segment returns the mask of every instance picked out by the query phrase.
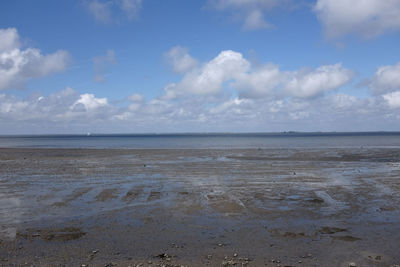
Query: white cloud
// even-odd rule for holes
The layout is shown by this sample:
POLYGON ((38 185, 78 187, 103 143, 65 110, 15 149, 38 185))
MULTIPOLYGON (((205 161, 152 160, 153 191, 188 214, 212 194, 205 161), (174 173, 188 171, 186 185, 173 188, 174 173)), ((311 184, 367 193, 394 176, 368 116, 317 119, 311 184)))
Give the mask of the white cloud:
POLYGON ((217 10, 222 11, 231 11, 237 19, 238 17, 243 23, 243 30, 256 30, 263 29, 267 28, 271 26, 264 18, 263 12, 272 9, 289 1, 269 0, 209 0, 209 6, 217 10))
POLYGON ((122 17, 128 20, 132 20, 137 18, 139 12, 142 6, 142 0, 111 0, 107 1, 97 0, 90 0, 87 4, 87 9, 94 17, 98 21, 106 24, 111 23, 120 22, 122 17))
POLYGON ((35 48, 28 48, 23 51, 20 47, 19 36, 17 31, 14 27, 7 29, 0 29, 0 89, 9 89, 13 87, 20 87, 24 85, 26 81, 32 78, 42 77, 56 72, 60 72, 66 69, 69 61, 69 55, 66 51, 60 50, 52 54, 45 55, 41 54, 41 51, 35 48))
POLYGON ((16 48, 20 47, 19 36, 17 30, 14 28, 9 28, 7 29, 0 29, 0 53, 1 53, 12 50, 15 48, 16 48))
POLYGON ((187 73, 179 83, 175 84, 169 84, 165 89, 167 93, 167 96, 171 96, 176 97, 176 96, 189 93, 197 95, 215 95, 220 93, 223 89, 223 83, 236 78, 241 74, 247 71, 249 67, 249 62, 243 58, 242 54, 230 50, 222 51, 217 57, 216 57, 202 66, 201 68, 195 69, 187 73))
POLYGON ((98 82, 102 82, 106 81, 104 72, 105 72, 109 64, 116 64, 115 54, 113 50, 108 50, 106 54, 106 55, 93 58, 94 68, 94 81, 98 82))
POLYGON ((133 102, 137 103, 138 102, 142 102, 144 99, 143 95, 139 94, 134 94, 130 96, 129 95, 128 99, 133 102))
POLYGON ((165 99, 171 99, 190 94, 202 96, 212 96, 221 95, 225 88, 238 91, 239 95, 243 98, 262 98, 269 97, 278 98, 287 97, 310 98, 322 95, 326 92, 336 90, 350 81, 353 75, 352 71, 344 68, 339 64, 321 66, 314 70, 280 71, 278 66, 271 64, 267 64, 256 68, 252 67, 250 62, 244 58, 242 54, 231 50, 227 50, 221 52, 218 56, 203 65, 199 68, 187 72, 181 81, 177 83, 170 83, 165 88, 165 99))
POLYGON ((400 30, 400 0, 323 0, 318 0, 314 7, 314 9, 326 32, 326 35, 330 38, 334 38, 353 33, 360 35, 366 38, 373 37, 388 31, 395 31, 400 30))
POLYGON ((107 2, 103 2, 96 0, 92 0, 92 1, 88 3, 88 9, 92 15, 93 15, 96 20, 104 23, 108 23, 111 22, 111 17, 112 19, 111 12, 111 8, 113 3, 109 1, 107 2))
POLYGON ((371 80, 369 85, 374 95, 400 90, 400 62, 396 63, 398 64, 392 65, 379 67, 374 75, 371 80))
POLYGON ((362 98, 344 94, 329 94, 317 99, 287 98, 278 100, 272 99, 256 98, 246 99, 227 95, 217 98, 207 99, 194 95, 172 100, 155 98, 145 102, 142 95, 136 94, 129 97, 130 102, 113 101, 109 102, 107 98, 100 98, 92 94, 85 93, 80 94, 68 87, 64 90, 47 96, 35 94, 27 98, 23 98, 5 94, 0 94, 0 133, 27 133, 27 129, 32 133, 47 133, 126 132, 131 132, 228 131, 273 131, 296 130, 302 131, 357 130, 395 130, 399 122, 400 116, 400 91, 381 96, 362 98))
POLYGON ((172 48, 166 53, 165 52, 165 56, 169 63, 173 68, 174 71, 178 73, 184 73, 196 67, 198 63, 197 60, 190 56, 189 52, 188 54, 188 49, 183 47, 177 46, 176 46, 172 48))
POLYGON ((108 104, 107 98, 97 98, 92 94, 82 94, 78 100, 71 106, 72 109, 76 108, 80 103, 84 107, 86 111, 92 111, 97 109, 103 107, 107 106, 108 104))
POLYGON ((129 110, 132 111, 137 111, 142 107, 144 103, 144 99, 143 95, 139 94, 134 94, 128 97, 128 98, 131 102, 131 104, 129 106, 129 110))
POLYGON ((253 10, 249 12, 246 17, 243 25, 243 29, 248 30, 253 30, 264 29, 270 27, 269 23, 266 22, 261 11, 259 10, 253 10))
POLYGON ((393 92, 383 95, 383 98, 387 101, 388 105, 392 108, 400 108, 400 91, 396 91, 394 92, 393 92))
POLYGON ((255 69, 251 72, 245 72, 240 75, 237 80, 233 83, 233 87, 239 90, 240 96, 247 98, 255 98, 268 96, 277 93, 274 92, 281 83, 283 78, 278 66, 272 64, 268 64, 255 69))
POLYGON ((142 0, 117 0, 117 3, 122 10, 126 15, 128 19, 133 19, 137 17, 140 10, 142 6, 142 0))
POLYGON ((290 77, 286 83, 285 81, 284 89, 288 91, 291 96, 308 98, 317 96, 325 92, 331 91, 339 88, 344 85, 350 81, 353 75, 352 71, 347 69, 343 68, 341 64, 336 64, 334 65, 327 65, 319 67, 317 69, 310 71, 296 71, 290 74, 290 77))
POLYGON ((351 108, 356 104, 358 99, 356 97, 349 95, 341 93, 339 93, 332 96, 333 107, 335 107, 338 109, 347 109, 351 108))

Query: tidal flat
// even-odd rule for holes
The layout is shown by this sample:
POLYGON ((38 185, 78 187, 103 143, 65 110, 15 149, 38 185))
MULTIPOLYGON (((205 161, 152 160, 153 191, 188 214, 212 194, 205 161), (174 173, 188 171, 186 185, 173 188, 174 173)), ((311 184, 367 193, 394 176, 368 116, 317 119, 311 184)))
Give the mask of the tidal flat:
POLYGON ((0 148, 0 266, 232 266, 379 266, 400 266, 400 150, 396 148, 360 148, 240 149, 88 149, 0 148))

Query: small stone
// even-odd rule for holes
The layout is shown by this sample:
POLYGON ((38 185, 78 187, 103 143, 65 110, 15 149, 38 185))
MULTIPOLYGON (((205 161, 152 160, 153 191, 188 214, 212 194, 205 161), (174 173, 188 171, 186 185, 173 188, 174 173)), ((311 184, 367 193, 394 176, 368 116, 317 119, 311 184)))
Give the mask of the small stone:
POLYGON ((298 263, 302 263, 301 259, 299 262, 298 260, 298 263))
POLYGON ((148 261, 148 264, 152 264, 152 261, 148 261))
POLYGON ((235 253, 234 252, 233 257, 237 257, 238 255, 239 254, 235 253))
POLYGON ((222 245, 222 243, 219 243, 218 246, 221 247, 222 245))
POLYGON ((350 264, 349 262, 349 267, 357 267, 356 263, 352 262, 350 264))

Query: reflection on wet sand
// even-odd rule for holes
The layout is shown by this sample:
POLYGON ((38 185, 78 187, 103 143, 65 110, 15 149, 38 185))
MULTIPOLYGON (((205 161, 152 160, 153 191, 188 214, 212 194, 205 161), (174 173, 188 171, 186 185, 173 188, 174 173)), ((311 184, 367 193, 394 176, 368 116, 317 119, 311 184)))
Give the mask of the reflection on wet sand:
POLYGON ((237 264, 258 266, 262 265, 319 266, 347 266, 351 261, 363 266, 387 266, 399 264, 400 226, 400 150, 387 148, 353 149, 321 149, 152 149, 140 150, 36 149, 0 149, 0 263, 44 265, 53 264, 79 264, 102 265, 110 263, 124 265, 135 264, 176 266, 232 265, 237 264))

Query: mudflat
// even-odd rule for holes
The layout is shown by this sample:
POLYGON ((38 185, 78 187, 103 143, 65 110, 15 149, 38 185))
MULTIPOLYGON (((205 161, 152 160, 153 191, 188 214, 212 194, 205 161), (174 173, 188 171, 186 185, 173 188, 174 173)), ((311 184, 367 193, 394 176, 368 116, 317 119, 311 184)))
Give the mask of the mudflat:
POLYGON ((42 266, 230 266, 394 266, 400 265, 400 150, 393 148, 244 149, 16 149, 0 149, 0 265, 7 266, 25 265, 42 266))

